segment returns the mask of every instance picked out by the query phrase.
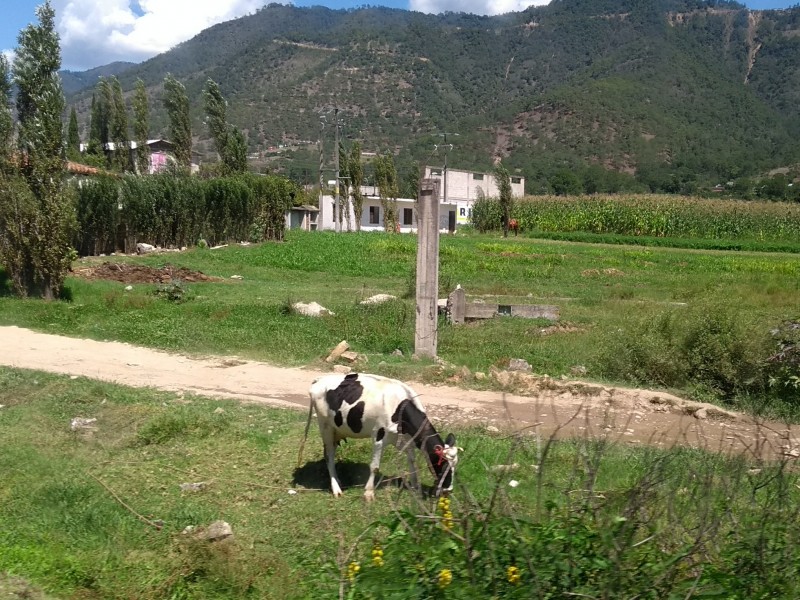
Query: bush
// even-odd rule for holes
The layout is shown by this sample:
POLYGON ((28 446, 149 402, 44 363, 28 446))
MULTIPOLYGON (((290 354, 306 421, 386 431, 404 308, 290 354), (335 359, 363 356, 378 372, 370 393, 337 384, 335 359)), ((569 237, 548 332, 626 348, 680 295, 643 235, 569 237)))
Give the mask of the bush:
POLYGON ((768 379, 767 366, 770 353, 770 342, 768 332, 754 336, 754 325, 744 321, 734 308, 717 303, 700 303, 690 308, 677 308, 627 323, 607 338, 596 358, 598 374, 613 379, 631 381, 638 384, 693 389, 695 395, 703 399, 733 401, 738 395, 765 394, 768 379))

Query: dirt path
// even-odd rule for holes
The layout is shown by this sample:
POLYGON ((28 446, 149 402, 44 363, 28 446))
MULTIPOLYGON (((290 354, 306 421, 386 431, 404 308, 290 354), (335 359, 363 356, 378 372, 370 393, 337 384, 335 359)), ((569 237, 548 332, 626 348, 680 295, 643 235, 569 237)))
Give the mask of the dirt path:
MULTIPOLYGON (((523 395, 411 383, 436 421, 482 424, 502 430, 528 427, 544 434, 606 436, 628 444, 651 444, 667 447, 677 444, 727 451, 743 451, 765 456, 800 457, 800 427, 789 428, 779 423, 763 423, 707 405, 689 402, 666 393, 564 381, 502 372, 496 376, 515 389, 525 390, 523 395)), ((0 365, 80 376, 133 386, 227 398, 303 410, 308 407, 307 390, 311 382, 323 372, 302 368, 283 368, 233 357, 189 357, 116 342, 103 342, 44 334, 11 326, 0 328, 0 365)))

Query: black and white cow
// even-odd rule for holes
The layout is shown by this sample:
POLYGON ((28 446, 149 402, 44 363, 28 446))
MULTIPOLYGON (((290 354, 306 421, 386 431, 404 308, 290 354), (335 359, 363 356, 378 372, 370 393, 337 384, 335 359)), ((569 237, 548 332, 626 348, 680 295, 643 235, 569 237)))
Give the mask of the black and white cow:
MULTIPOLYGON (((334 496, 341 496, 342 492, 335 468, 335 451, 339 442, 346 438, 372 438, 373 448, 369 479, 366 483, 364 497, 368 502, 374 499, 375 478, 378 471, 383 450, 386 445, 396 445, 400 438, 407 453, 412 486, 416 488, 418 484, 413 448, 419 448, 426 457, 436 481, 436 494, 452 491, 454 474, 458 459, 458 449, 451 433, 444 442, 428 419, 423 406, 412 389, 400 381, 376 375, 354 373, 345 375, 337 374, 325 375, 314 381, 309 389, 310 405, 303 443, 307 437, 313 411, 317 415, 334 496)), ((302 456, 301 445, 299 462, 302 456)))

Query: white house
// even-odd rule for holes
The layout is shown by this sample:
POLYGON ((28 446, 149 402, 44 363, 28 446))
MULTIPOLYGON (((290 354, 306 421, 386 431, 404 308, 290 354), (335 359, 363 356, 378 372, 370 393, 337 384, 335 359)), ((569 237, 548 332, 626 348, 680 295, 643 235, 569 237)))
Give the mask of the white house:
MULTIPOLYGON (((443 169, 439 167, 426 166, 423 177, 440 180, 440 201, 457 207, 456 225, 469 225, 472 206, 479 197, 499 197, 499 191, 496 180, 493 174, 447 168, 445 185, 443 169)), ((524 177, 511 174, 510 179, 512 191, 512 197, 524 197, 524 177)))
MULTIPOLYGON (((376 187, 370 186, 362 186, 362 193, 364 198, 361 222, 361 231, 384 231, 385 213, 376 187)), ((407 233, 416 232, 418 228, 416 203, 416 199, 397 198, 398 219, 400 232, 407 233)), ((317 228, 325 230, 335 230, 334 214, 335 200, 332 195, 323 195, 322 200, 323 205, 318 218, 317 228)), ((444 233, 456 231, 456 206, 452 204, 440 204, 439 227, 440 231, 444 233)), ((350 217, 350 231, 356 231, 355 216, 351 202, 348 206, 350 217)), ((347 218, 345 217, 342 224, 342 231, 348 231, 347 218)), ((344 198, 340 198, 340 203, 344 203, 344 198)))

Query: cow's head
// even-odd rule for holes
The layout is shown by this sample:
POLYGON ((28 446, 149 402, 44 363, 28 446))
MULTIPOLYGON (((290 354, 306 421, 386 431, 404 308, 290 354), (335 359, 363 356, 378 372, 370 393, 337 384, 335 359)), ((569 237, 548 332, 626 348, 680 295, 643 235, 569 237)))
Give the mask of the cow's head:
POLYGON ((458 455, 459 449, 456 443, 455 436, 451 433, 447 437, 443 445, 436 445, 434 448, 434 454, 431 458, 431 465, 433 469, 436 480, 436 495, 448 494, 453 489, 455 472, 458 461, 458 455))

